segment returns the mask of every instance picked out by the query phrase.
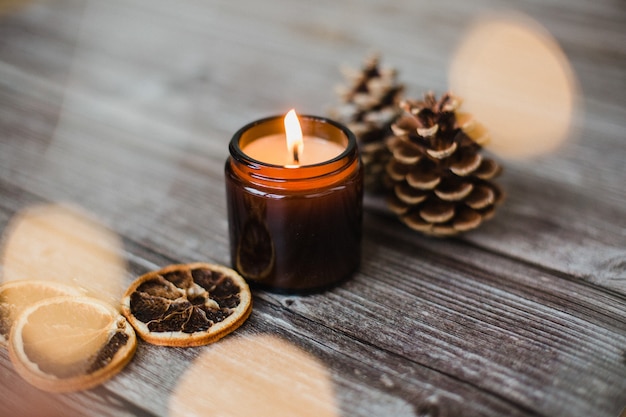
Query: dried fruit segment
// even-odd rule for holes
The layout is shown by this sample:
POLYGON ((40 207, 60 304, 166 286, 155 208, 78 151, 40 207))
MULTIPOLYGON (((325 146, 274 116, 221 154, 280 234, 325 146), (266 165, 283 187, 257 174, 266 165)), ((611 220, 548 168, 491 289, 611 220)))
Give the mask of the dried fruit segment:
POLYGON ((54 392, 67 392, 92 388, 108 379, 120 371, 131 360, 136 348, 136 338, 134 330, 118 312, 106 303, 90 297, 62 296, 39 301, 23 311, 16 320, 9 339, 9 354, 17 372, 26 380, 42 390, 54 392))
POLYGON ((201 263, 173 265, 160 270, 148 273, 138 278, 128 289, 122 301, 122 312, 144 340, 157 345, 176 346, 196 346, 214 342, 238 328, 247 318, 251 311, 252 303, 249 287, 242 277, 231 269, 216 265, 201 263))
POLYGON ((0 285, 0 345, 6 346, 11 328, 14 321, 21 312, 36 302, 49 298, 65 295, 81 296, 84 293, 76 287, 54 281, 42 280, 17 280, 7 282, 0 285))
POLYGON ((272 238, 265 222, 253 216, 245 223, 237 249, 236 258, 236 268, 248 279, 257 280, 261 280, 265 278, 272 272, 275 262, 275 250, 272 238))

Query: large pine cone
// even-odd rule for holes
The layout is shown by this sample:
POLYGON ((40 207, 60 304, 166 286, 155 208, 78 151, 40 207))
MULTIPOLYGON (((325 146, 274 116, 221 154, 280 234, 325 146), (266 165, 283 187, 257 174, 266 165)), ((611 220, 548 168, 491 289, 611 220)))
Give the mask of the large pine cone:
POLYGON ((400 105, 404 112, 391 127, 395 135, 387 140, 387 146, 393 155, 386 167, 387 178, 393 190, 388 206, 411 228, 430 235, 446 236, 473 229, 492 216, 503 195, 499 187, 490 181, 500 173, 501 167, 491 159, 483 158, 480 153, 481 147, 490 137, 485 129, 469 115, 457 112, 461 100, 447 92, 437 101, 433 93, 427 93, 423 101, 403 101, 400 105))
POLYGON ((356 135, 364 168, 364 180, 366 189, 373 191, 379 190, 383 180, 385 166, 390 158, 390 154, 385 143, 386 138, 392 134, 391 125, 402 112, 398 106, 404 86, 397 82, 397 72, 393 69, 379 67, 379 60, 378 56, 372 56, 365 63, 364 67, 359 71, 344 69, 344 75, 350 85, 338 88, 338 94, 343 104, 331 110, 331 116, 346 125, 356 135))

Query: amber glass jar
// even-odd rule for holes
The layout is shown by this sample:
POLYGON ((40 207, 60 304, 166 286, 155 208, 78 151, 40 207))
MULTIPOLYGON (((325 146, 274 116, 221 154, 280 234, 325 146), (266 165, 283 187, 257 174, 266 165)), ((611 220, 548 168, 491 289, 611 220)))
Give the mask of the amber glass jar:
POLYGON ((239 130, 232 138, 229 149, 230 155, 226 163, 225 170, 231 256, 233 266, 253 285, 282 292, 308 292, 322 290, 349 278, 358 267, 360 259, 362 212, 363 176, 355 137, 348 128, 331 120, 314 116, 299 116, 304 135, 313 136, 339 144, 344 150, 335 158, 312 165, 293 167, 268 164, 251 158, 244 153, 246 145, 265 136, 284 132, 282 115, 252 122, 239 130))

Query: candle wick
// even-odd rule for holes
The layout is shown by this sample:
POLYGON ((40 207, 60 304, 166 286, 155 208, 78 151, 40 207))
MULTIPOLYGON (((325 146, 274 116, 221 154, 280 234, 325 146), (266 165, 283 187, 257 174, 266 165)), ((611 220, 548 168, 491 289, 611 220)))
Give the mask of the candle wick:
POLYGON ((298 151, 298 147, 297 145, 293 147, 293 159, 295 163, 299 163, 299 156, 298 151))

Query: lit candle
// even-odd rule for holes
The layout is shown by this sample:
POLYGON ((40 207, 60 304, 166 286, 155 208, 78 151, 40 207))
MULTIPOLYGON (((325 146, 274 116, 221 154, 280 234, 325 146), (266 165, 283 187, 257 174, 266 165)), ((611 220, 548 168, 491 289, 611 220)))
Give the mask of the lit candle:
POLYGON ((268 164, 281 165, 292 168, 304 165, 311 165, 321 163, 333 159, 344 151, 345 146, 316 136, 303 136, 299 121, 294 110, 290 110, 284 118, 285 132, 271 135, 264 136, 248 144, 242 149, 245 154, 254 159, 268 164))
POLYGON ((275 290, 291 292, 305 292, 323 289, 349 278, 359 265, 362 215, 362 172, 354 135, 346 127, 325 118, 310 116, 297 117, 292 110, 285 118, 278 116, 256 121, 240 129, 230 142, 230 154, 225 167, 232 265, 252 284, 275 290))

